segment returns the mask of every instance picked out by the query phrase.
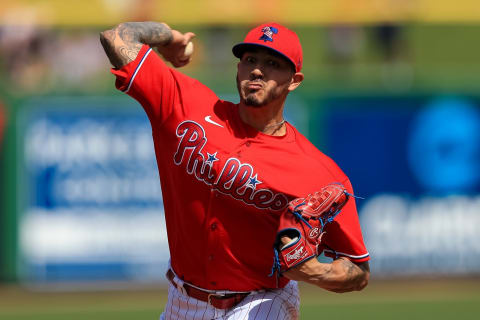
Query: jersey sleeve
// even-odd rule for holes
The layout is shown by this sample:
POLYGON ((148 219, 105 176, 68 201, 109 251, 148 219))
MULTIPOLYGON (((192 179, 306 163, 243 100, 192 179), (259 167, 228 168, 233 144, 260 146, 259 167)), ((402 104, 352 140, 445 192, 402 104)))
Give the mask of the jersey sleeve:
POLYGON ((146 112, 151 122, 157 125, 162 123, 176 110, 182 112, 188 105, 181 103, 182 97, 182 92, 188 92, 190 87, 194 87, 198 81, 187 76, 167 66, 163 60, 148 45, 143 45, 135 60, 131 62, 119 69, 112 68, 111 72, 116 76, 116 80, 115 84, 117 89, 129 95, 138 101, 142 106, 146 112))
MULTIPOLYGON (((325 247, 324 252, 326 256, 334 258, 341 257, 345 257, 356 263, 367 261, 371 258, 370 257, 364 243, 358 216, 354 197, 350 197, 347 203, 335 219, 333 223, 328 224, 325 229, 326 232, 322 240, 325 247)), ((348 179, 343 183, 349 193, 353 194, 352 186, 348 179)))

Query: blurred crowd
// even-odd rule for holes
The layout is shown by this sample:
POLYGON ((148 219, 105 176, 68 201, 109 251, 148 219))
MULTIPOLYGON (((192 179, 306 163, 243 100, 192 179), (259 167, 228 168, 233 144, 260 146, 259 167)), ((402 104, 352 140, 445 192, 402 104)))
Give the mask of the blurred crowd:
MULTIPOLYGON (((8 24, 0 26, 0 79, 9 89, 22 94, 49 92, 67 89, 79 89, 83 91, 96 91, 105 86, 109 65, 98 40, 98 28, 57 28, 24 23, 20 25, 8 24)), ((359 59, 367 51, 376 52, 373 57, 367 60, 367 64, 379 66, 380 80, 386 88, 395 91, 404 91, 410 88, 413 78, 413 70, 409 62, 408 45, 401 25, 385 24, 372 27, 349 25, 335 25, 319 30, 317 40, 319 49, 324 52, 317 53, 317 61, 305 61, 322 69, 329 70, 329 78, 344 84, 349 82, 354 68, 359 59), (319 60, 323 55, 324 61, 319 60), (320 37, 325 33, 325 38, 320 37)), ((220 70, 233 61, 228 47, 238 40, 227 27, 212 26, 204 28, 205 33, 196 39, 195 62, 202 61, 203 74, 208 78, 210 70, 220 70)))
POLYGON ((327 39, 326 46, 327 54, 329 59, 327 63, 333 66, 338 66, 341 68, 334 68, 334 73, 331 77, 340 77, 339 81, 348 81, 353 70, 353 65, 358 57, 370 42, 372 52, 376 53, 368 63, 380 66, 379 75, 381 84, 386 88, 394 92, 403 92, 411 88, 413 80, 413 67, 410 62, 409 50, 404 28, 400 24, 384 23, 370 27, 366 27, 355 25, 334 25, 327 28, 327 39))
POLYGON ((0 27, 0 51, 3 80, 10 89, 24 93, 34 93, 51 91, 58 87, 71 87, 80 86, 89 87, 105 70, 108 62, 105 57, 99 44, 97 32, 92 32, 88 30, 55 30, 34 25, 23 25, 19 26, 8 25, 0 27))

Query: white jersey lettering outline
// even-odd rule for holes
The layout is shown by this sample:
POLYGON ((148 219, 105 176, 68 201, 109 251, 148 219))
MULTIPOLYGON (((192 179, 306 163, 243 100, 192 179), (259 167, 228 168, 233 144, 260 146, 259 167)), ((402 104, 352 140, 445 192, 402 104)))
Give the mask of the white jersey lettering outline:
MULTIPOLYGON (((262 184, 262 181, 258 180, 258 173, 255 173, 252 165, 247 163, 242 163, 237 158, 231 157, 227 159, 222 169, 218 175, 212 174, 213 162, 220 159, 216 158, 217 151, 213 155, 215 161, 206 161, 202 151, 208 140, 204 128, 197 122, 190 120, 185 120, 178 125, 176 129, 176 134, 179 139, 176 151, 173 156, 174 164, 178 166, 185 162, 187 174, 195 176, 198 180, 203 182, 219 192, 230 196, 237 200, 241 201, 248 205, 252 205, 259 209, 270 209, 276 211, 281 210, 286 208, 288 204, 288 199, 283 193, 275 193, 268 189, 256 189, 256 184, 262 184), (190 153, 188 156, 185 155, 186 151, 190 153)), ((209 159, 212 155, 207 152, 209 159)))

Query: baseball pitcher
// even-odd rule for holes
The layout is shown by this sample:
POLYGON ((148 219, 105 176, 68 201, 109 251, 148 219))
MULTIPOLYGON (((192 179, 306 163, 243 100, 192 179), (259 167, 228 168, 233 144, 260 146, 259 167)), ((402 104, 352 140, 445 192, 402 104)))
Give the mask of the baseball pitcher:
POLYGON ((170 253, 170 267, 165 274, 170 283, 167 304, 160 319, 297 319, 299 315, 299 298, 297 281, 304 281, 330 291, 343 292, 364 289, 369 279, 368 253, 363 241, 350 181, 336 164, 316 148, 283 117, 284 104, 288 94, 299 86, 304 79, 302 68, 302 48, 296 33, 277 23, 266 23, 252 29, 242 42, 233 47, 233 53, 238 59, 236 82, 240 98, 238 105, 219 99, 215 93, 200 82, 175 69, 190 63, 194 33, 182 33, 163 23, 151 22, 127 22, 101 33, 101 42, 113 67, 111 71, 116 77, 116 87, 138 101, 150 119, 163 196, 170 253), (316 257, 322 252, 333 258, 332 263, 320 263, 316 257), (164 61, 170 62, 175 68, 168 67, 164 61))

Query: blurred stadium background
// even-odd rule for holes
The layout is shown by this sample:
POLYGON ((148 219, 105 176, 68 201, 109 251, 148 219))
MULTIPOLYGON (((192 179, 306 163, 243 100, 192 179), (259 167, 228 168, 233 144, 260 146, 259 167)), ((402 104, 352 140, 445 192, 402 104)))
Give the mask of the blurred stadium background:
POLYGON ((166 298, 164 272, 168 257, 160 190, 148 121, 136 102, 114 89, 114 80, 98 39, 98 32, 124 21, 145 20, 164 21, 177 30, 196 32, 194 61, 182 70, 214 89, 221 97, 238 101, 234 83, 236 62, 230 50, 254 24, 274 20, 288 25, 299 33, 304 49, 305 83, 289 98, 286 116, 323 151, 335 159, 351 179, 357 194, 367 199, 357 201, 366 244, 372 256, 372 281, 364 292, 336 295, 302 285, 302 319, 332 318, 341 319, 477 319, 480 309, 480 7, 478 0, 364 0, 244 1, 64 0, 2 0, 0 10, 0 319, 158 319, 166 298))

